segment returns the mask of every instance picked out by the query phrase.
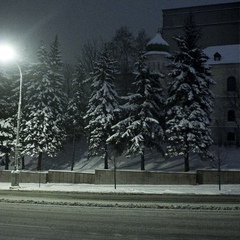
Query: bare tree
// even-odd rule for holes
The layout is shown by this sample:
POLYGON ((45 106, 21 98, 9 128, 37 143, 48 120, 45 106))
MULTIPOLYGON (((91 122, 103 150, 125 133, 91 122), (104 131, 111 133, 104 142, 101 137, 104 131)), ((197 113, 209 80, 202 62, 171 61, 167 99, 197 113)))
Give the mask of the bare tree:
POLYGON ((222 173, 221 175, 223 165, 226 164, 227 159, 228 155, 228 151, 227 147, 223 147, 223 146, 216 145, 216 146, 213 152, 214 158, 212 162, 211 163, 212 167, 214 167, 218 172, 218 182, 219 190, 221 190, 222 181, 222 177, 221 179, 222 173))
POLYGON ((88 40, 88 42, 82 46, 81 51, 81 56, 79 59, 82 63, 85 70, 89 73, 93 72, 94 68, 94 66, 97 56, 99 49, 97 48, 99 48, 97 40, 93 39, 92 40, 88 40))
POLYGON ((146 50, 147 43, 151 40, 150 39, 146 33, 144 29, 143 29, 139 31, 137 36, 135 40, 135 48, 137 53, 141 52, 145 52, 146 50))
POLYGON ((134 37, 131 31, 126 26, 122 26, 117 30, 116 31, 115 35, 111 43, 111 46, 114 57, 118 62, 118 66, 121 74, 127 74, 131 72, 133 68, 135 59, 134 42, 134 37))

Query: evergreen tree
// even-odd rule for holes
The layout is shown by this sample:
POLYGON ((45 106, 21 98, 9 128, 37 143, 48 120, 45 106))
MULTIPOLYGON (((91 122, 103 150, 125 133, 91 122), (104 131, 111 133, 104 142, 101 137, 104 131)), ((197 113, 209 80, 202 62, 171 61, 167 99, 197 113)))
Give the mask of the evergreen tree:
POLYGON ((109 140, 118 143, 123 141, 126 145, 126 154, 140 154, 141 158, 141 170, 145 170, 145 149, 153 147, 161 148, 160 145, 164 137, 163 129, 161 125, 161 121, 164 110, 164 101, 162 97, 162 91, 159 77, 152 77, 145 62, 145 58, 143 54, 141 54, 136 64, 137 68, 136 76, 134 84, 137 88, 136 93, 126 97, 127 103, 123 107, 123 119, 114 126, 113 125, 114 133, 109 140))
POLYGON ((81 62, 79 61, 75 69, 75 71, 73 75, 72 86, 72 92, 73 90, 72 96, 69 101, 68 104, 66 116, 67 127, 68 129, 68 133, 70 133, 73 139, 73 157, 71 166, 71 170, 73 170, 74 165, 75 153, 75 147, 76 135, 83 135, 84 131, 84 116, 86 112, 87 103, 88 91, 86 87, 86 84, 84 84, 84 80, 86 79, 86 73, 84 68, 83 67, 81 62))
POLYGON ((14 136, 15 138, 14 127, 13 119, 12 106, 8 100, 10 93, 11 80, 10 76, 1 70, 0 75, 0 157, 4 157, 5 158, 2 163, 5 165, 5 170, 9 169, 10 157, 10 153, 13 146, 14 136))
POLYGON ((59 43, 58 36, 56 36, 54 40, 50 46, 49 59, 49 66, 48 77, 51 83, 52 89, 53 90, 52 94, 54 94, 53 98, 51 100, 51 106, 53 107, 55 116, 60 128, 59 129, 64 135, 64 129, 62 128, 64 125, 64 113, 66 109, 67 102, 66 101, 66 95, 64 89, 63 63, 61 59, 61 54, 59 49, 60 45, 59 43))
POLYGON ((24 146, 23 154, 27 154, 33 156, 38 156, 38 164, 37 169, 41 171, 43 153, 45 153, 49 156, 55 156, 60 149, 64 138, 62 115, 63 110, 62 103, 62 98, 63 92, 61 89, 62 80, 61 75, 57 73, 59 61, 60 62, 58 53, 56 50, 56 60, 54 57, 54 50, 51 51, 51 61, 49 64, 49 56, 43 44, 42 44, 37 53, 38 63, 32 65, 27 75, 28 81, 26 82, 27 86, 26 85, 27 90, 25 98, 26 104, 24 111, 25 112, 24 119, 22 126, 22 131, 24 146))
POLYGON ((66 99, 67 105, 71 99, 73 95, 74 90, 73 87, 73 81, 74 69, 75 71, 74 66, 71 65, 67 63, 65 64, 63 64, 63 70, 64 82, 64 86, 63 84, 64 91, 66 95, 66 99))
POLYGON ((67 120, 67 123, 69 127, 70 128, 74 126, 75 130, 77 130, 77 132, 82 133, 84 132, 84 122, 83 118, 86 112, 87 103, 88 91, 88 90, 85 85, 84 80, 86 80, 86 73, 81 62, 78 62, 73 75, 72 86, 72 90, 73 92, 71 97, 68 103, 66 116, 67 120))
POLYGON ((173 78, 168 87, 168 93, 166 119, 166 132, 168 140, 167 155, 170 156, 184 156, 184 161, 185 171, 189 171, 189 153, 195 153, 200 154, 201 157, 206 159, 211 157, 211 152, 210 148, 213 142, 211 137, 210 126, 211 117, 210 116, 213 109, 213 95, 210 89, 211 85, 215 84, 211 77, 211 74, 208 66, 206 65, 207 57, 203 52, 198 45, 198 41, 200 37, 200 31, 195 24, 193 16, 191 14, 187 20, 184 27, 184 33, 183 37, 176 37, 175 40, 179 49, 175 54, 171 56, 171 62, 170 64, 171 70, 169 75, 173 78))
POLYGON ((0 119, 0 157, 5 157, 5 159, 2 163, 5 165, 5 170, 7 170, 9 169, 10 159, 10 154, 13 147, 13 143, 15 135, 14 128, 13 119, 14 118, 10 117, 6 119, 0 119))
POLYGON ((108 147, 107 140, 111 133, 111 126, 115 123, 118 109, 119 109, 119 98, 115 90, 114 81, 115 62, 112 58, 107 46, 105 45, 104 49, 100 53, 99 57, 95 65, 94 71, 91 78, 92 83, 91 85, 92 89, 92 93, 88 105, 88 109, 85 117, 87 120, 87 124, 86 128, 89 134, 89 155, 96 155, 100 154, 104 159, 104 169, 108 169, 108 147))

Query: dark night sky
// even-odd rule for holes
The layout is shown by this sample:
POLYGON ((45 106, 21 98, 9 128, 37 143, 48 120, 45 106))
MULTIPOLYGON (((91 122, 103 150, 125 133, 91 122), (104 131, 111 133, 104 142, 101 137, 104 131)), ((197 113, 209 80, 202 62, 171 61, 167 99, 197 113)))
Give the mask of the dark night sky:
POLYGON ((232 2, 239 2, 235 0, 0 0, 0 42, 7 41, 14 45, 19 52, 26 48, 30 58, 34 56, 41 40, 43 40, 47 48, 52 41, 57 33, 61 44, 61 51, 64 60, 74 62, 75 58, 80 55, 81 45, 92 39, 107 40, 114 36, 116 30, 123 26, 128 26, 130 31, 136 34, 140 29, 145 29, 148 35, 152 37, 156 34, 157 30, 162 27, 162 9, 183 7, 210 4, 232 2))

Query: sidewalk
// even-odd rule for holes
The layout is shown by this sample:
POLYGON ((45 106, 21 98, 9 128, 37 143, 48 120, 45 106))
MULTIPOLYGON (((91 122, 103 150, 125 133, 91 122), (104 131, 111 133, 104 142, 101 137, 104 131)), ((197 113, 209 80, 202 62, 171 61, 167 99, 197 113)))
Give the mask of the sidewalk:
POLYGON ((19 191, 43 191, 66 192, 77 192, 100 193, 121 193, 132 194, 136 193, 143 194, 188 194, 209 195, 219 195, 223 194, 232 195, 240 195, 240 184, 230 185, 222 185, 220 192, 217 185, 117 185, 115 190, 114 185, 105 185, 83 184, 78 184, 56 183, 39 184, 35 183, 20 183, 19 188, 10 189, 11 183, 0 182, 0 190, 19 191))

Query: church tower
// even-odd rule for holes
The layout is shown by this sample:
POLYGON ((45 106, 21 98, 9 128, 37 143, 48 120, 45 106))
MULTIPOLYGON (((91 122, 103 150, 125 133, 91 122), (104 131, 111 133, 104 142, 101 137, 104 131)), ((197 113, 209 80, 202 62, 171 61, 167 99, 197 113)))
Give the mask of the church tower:
POLYGON ((146 55, 146 62, 149 68, 152 73, 164 73, 167 61, 166 57, 169 56, 170 56, 169 51, 169 45, 163 38, 161 33, 159 32, 147 43, 145 57, 146 55))

